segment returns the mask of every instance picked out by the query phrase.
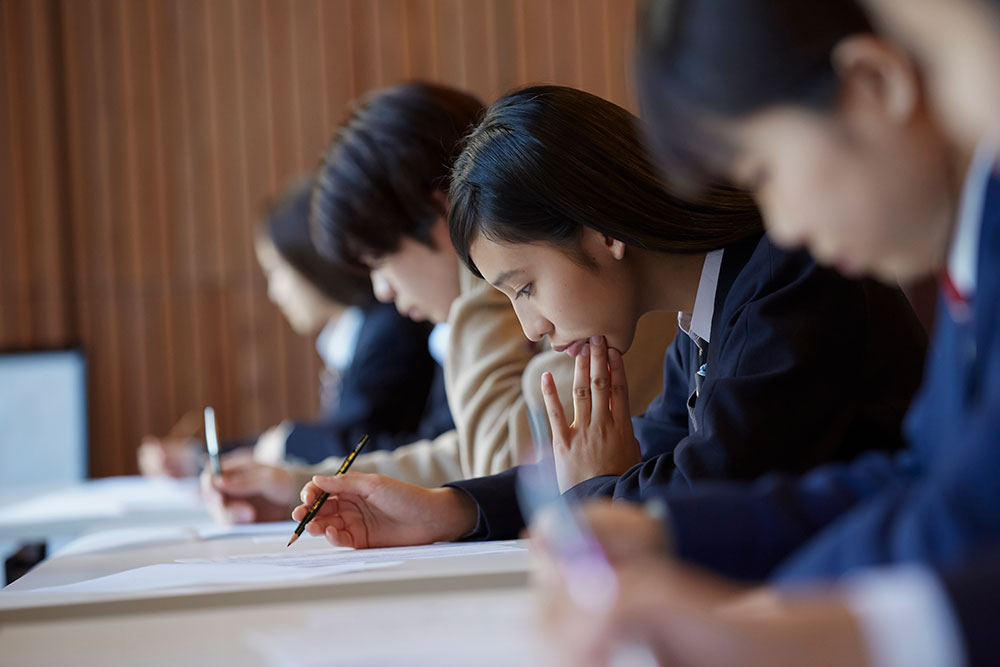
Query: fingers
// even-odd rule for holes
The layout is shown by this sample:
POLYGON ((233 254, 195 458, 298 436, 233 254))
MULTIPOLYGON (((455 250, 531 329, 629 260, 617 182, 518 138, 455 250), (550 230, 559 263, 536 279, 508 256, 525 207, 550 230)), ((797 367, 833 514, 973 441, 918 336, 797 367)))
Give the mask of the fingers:
POLYGON ((611 348, 608 352, 608 365, 610 376, 610 397, 612 418, 616 424, 624 423, 632 418, 629 403, 627 380, 622 355, 617 349, 611 348))
POLYGON ((592 336, 590 343, 590 362, 589 367, 591 394, 591 419, 596 419, 598 415, 604 415, 608 411, 610 392, 610 374, 608 366, 608 350, 605 336, 592 336))
POLYGON ((585 427, 590 424, 591 412, 590 361, 590 345, 584 345, 579 353, 575 358, 575 368, 573 386, 574 419, 573 425, 577 427, 585 427))
POLYGON ((559 443, 563 446, 568 446, 571 434, 552 374, 547 372, 542 374, 541 381, 541 391, 553 438, 553 444, 559 443))

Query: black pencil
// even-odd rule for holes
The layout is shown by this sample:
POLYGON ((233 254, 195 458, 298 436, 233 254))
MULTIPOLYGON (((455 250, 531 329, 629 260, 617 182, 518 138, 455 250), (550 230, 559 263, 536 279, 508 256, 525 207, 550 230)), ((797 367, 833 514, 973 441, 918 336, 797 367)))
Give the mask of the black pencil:
MULTIPOLYGON (((329 496, 329 493, 323 492, 313 504, 298 525, 286 547, 291 546, 301 535, 306 526, 317 514, 329 496)), ((368 434, 365 434, 355 448, 346 458, 334 476, 342 475, 347 472, 354 460, 366 444, 369 438, 368 434)))

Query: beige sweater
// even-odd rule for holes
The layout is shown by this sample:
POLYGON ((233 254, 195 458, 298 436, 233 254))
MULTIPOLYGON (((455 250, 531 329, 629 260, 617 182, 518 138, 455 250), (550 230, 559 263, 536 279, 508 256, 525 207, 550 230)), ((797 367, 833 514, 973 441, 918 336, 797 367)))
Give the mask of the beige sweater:
MULTIPOLYGON (((451 329, 448 350, 444 365, 446 393, 456 427, 432 440, 421 440, 390 451, 377 451, 358 456, 351 471, 380 473, 429 488, 454 480, 493 474, 534 458, 528 410, 542 410, 538 379, 544 370, 553 371, 567 414, 571 414, 573 359, 527 341, 508 298, 463 268, 461 272, 461 295, 451 306, 448 321, 451 329)), ((676 314, 641 319, 634 345, 625 358, 634 415, 641 412, 661 390, 664 353, 674 334, 676 314)), ((315 474, 333 474, 341 463, 340 457, 333 457, 313 466, 292 468, 297 484, 303 485, 315 474)))

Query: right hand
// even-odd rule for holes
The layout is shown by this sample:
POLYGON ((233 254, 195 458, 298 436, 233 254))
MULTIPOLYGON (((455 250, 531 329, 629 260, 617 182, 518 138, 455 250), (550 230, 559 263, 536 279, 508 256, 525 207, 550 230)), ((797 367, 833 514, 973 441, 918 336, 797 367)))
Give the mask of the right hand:
POLYGON ((247 523, 285 520, 297 500, 291 472, 284 467, 264 464, 255 461, 250 452, 240 451, 224 456, 221 461, 223 473, 219 476, 212 475, 210 469, 203 470, 201 476, 201 488, 210 512, 216 520, 222 523, 247 523))
POLYGON ((615 565, 631 561, 639 561, 648 558, 660 558, 669 554, 670 544, 663 520, 652 516, 642 505, 625 502, 612 502, 609 498, 585 503, 579 507, 585 523, 600 543, 609 560, 615 565))
POLYGON ((333 477, 317 476, 302 489, 300 496, 303 504, 293 509, 292 518, 300 522, 320 494, 327 491, 330 495, 318 514, 305 529, 313 536, 323 535, 332 545, 367 548, 425 544, 456 539, 475 529, 477 512, 474 502, 462 491, 452 488, 428 489, 377 474, 350 473, 333 477))
POLYGON ((148 435, 143 438, 137 452, 137 456, 140 473, 145 477, 168 476, 174 478, 186 478, 196 476, 201 468, 205 448, 203 443, 194 438, 160 437, 148 435))

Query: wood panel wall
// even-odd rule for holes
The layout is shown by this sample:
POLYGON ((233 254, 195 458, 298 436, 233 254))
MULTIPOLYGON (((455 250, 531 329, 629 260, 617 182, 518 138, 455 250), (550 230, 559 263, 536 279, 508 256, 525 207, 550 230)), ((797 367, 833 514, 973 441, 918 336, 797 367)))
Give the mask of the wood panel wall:
POLYGON ((135 472, 134 449, 144 433, 165 433, 186 410, 214 404, 224 438, 253 433, 285 417, 307 418, 316 411, 318 362, 310 341, 295 336, 269 301, 252 252, 252 231, 260 202, 294 175, 314 166, 349 100, 370 89, 417 77, 467 88, 489 102, 504 91, 526 83, 555 82, 584 88, 633 109, 628 58, 636 0, 0 0, 0 348, 80 344, 89 359, 91 474, 97 476, 135 472))

